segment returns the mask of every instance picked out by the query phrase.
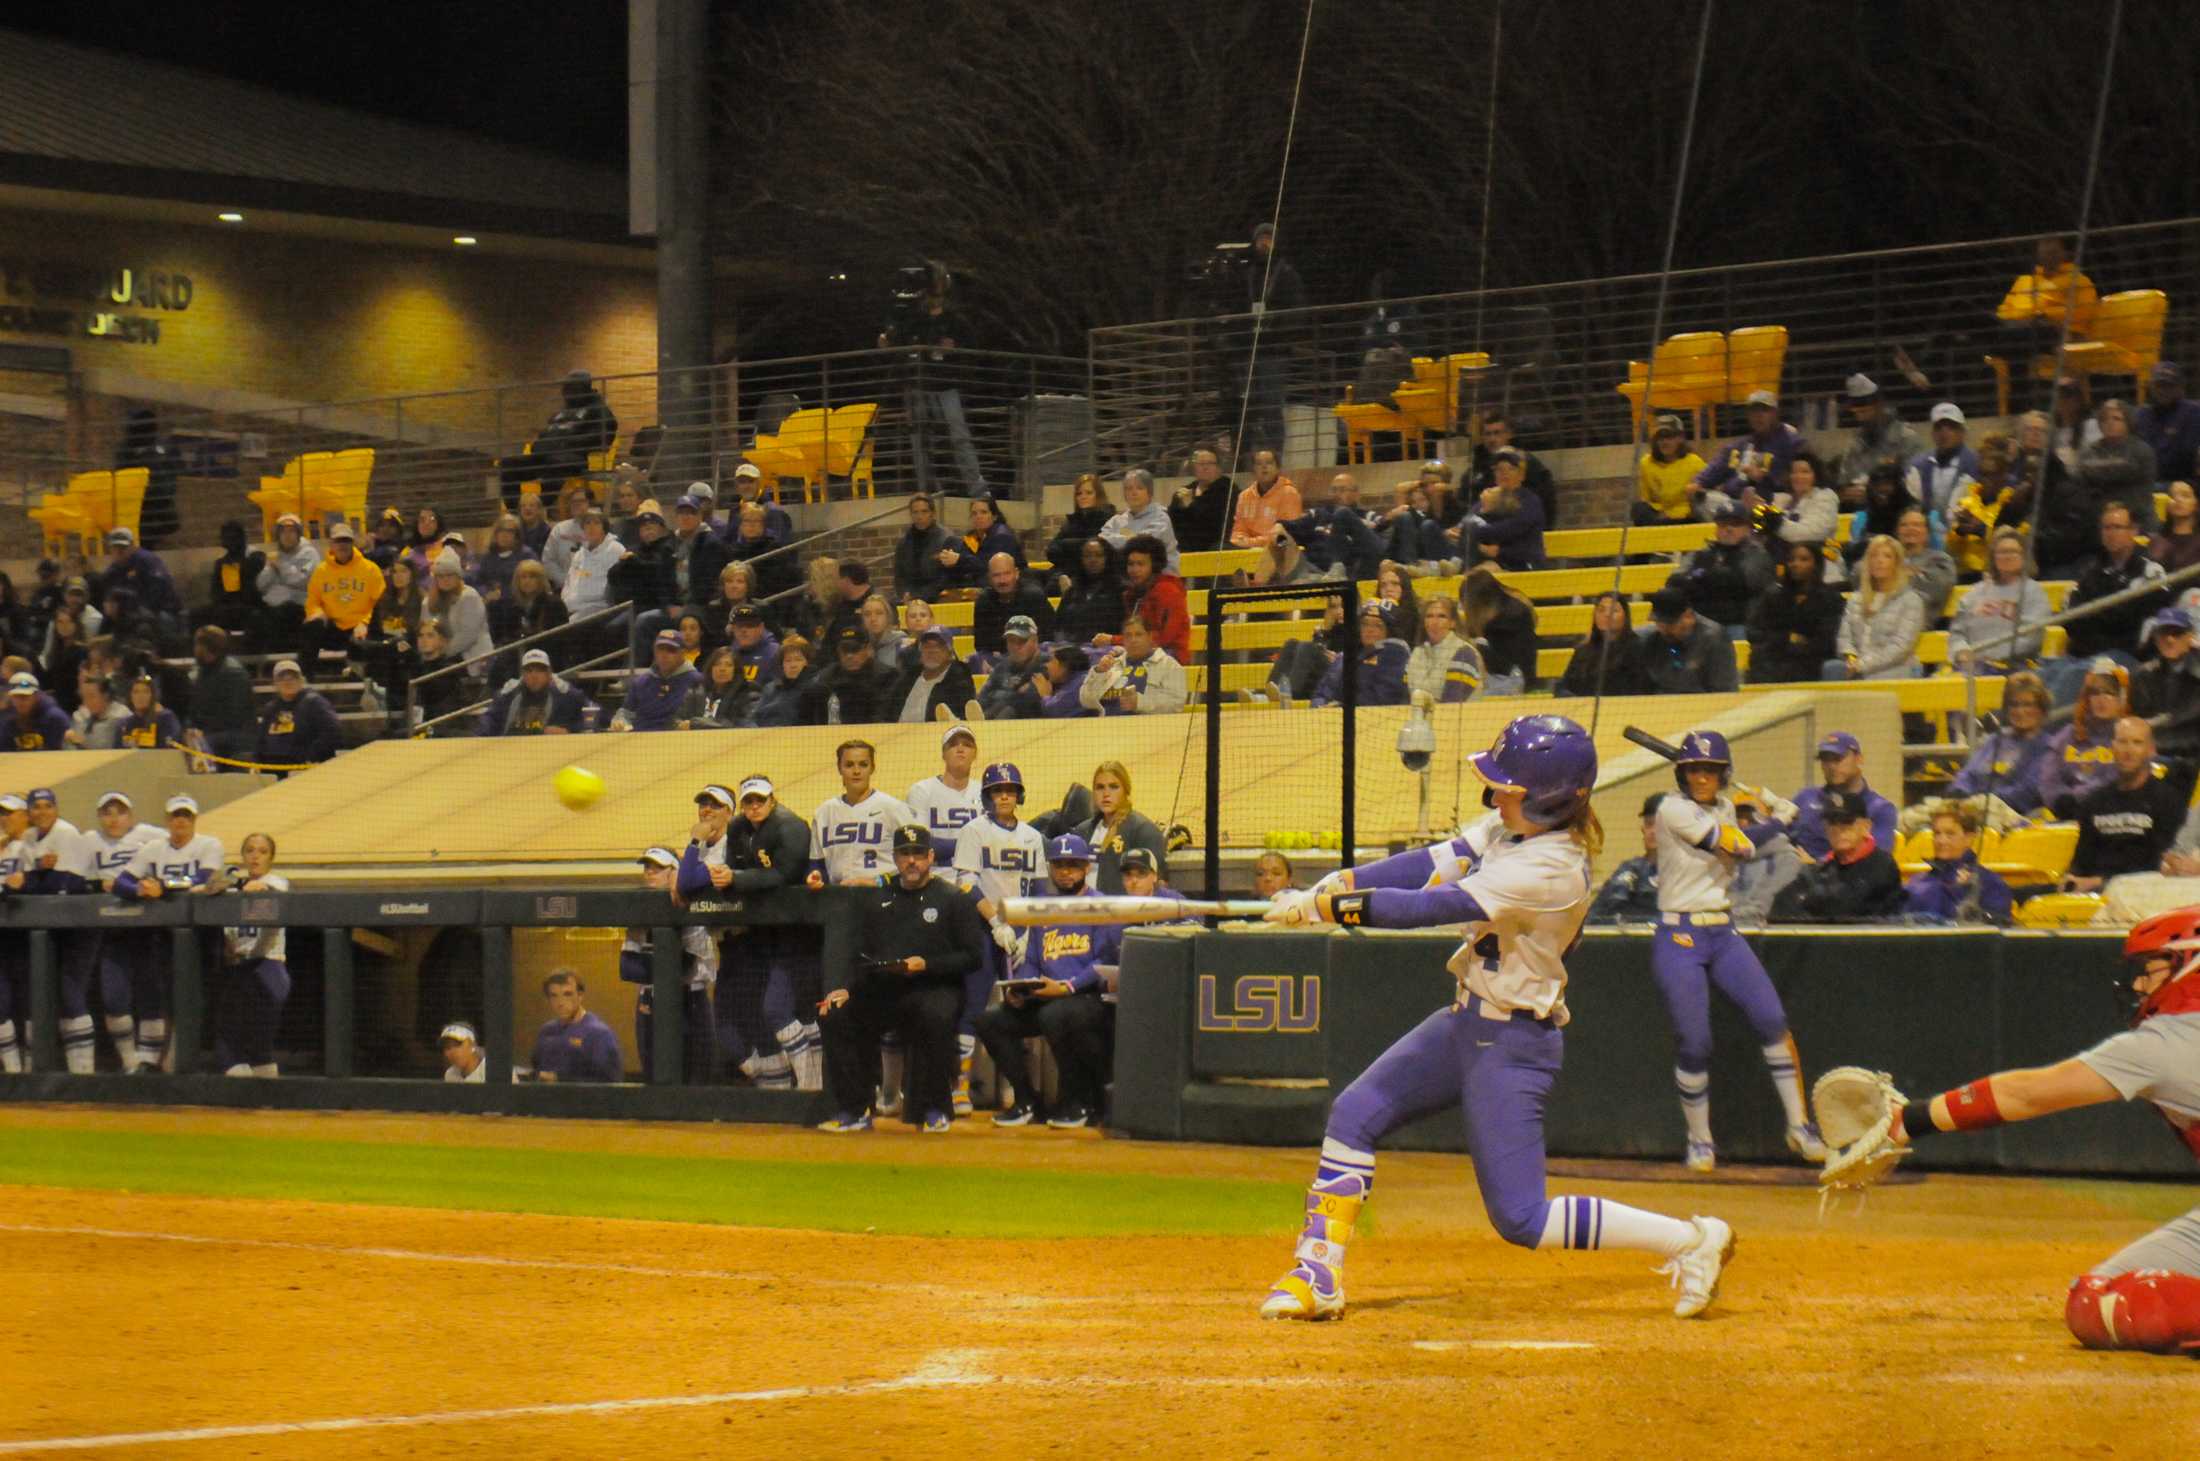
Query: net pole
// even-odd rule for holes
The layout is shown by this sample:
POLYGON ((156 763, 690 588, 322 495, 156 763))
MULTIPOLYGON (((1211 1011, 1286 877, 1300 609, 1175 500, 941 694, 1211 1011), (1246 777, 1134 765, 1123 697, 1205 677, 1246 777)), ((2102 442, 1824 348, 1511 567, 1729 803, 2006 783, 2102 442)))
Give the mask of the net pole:
POLYGON ((1343 581, 1347 654, 1356 657, 1346 665, 1342 679, 1341 798, 1339 870, 1350 870, 1355 864, 1356 812, 1357 713, 1359 708, 1358 641, 1359 597, 1356 580, 1348 578, 1343 581))
POLYGON ((1221 788, 1223 637, 1223 616, 1219 593, 1210 593, 1206 637, 1207 682, 1203 709, 1206 739, 1205 762, 1205 835, 1204 866, 1206 898, 1215 899, 1221 895, 1221 788))

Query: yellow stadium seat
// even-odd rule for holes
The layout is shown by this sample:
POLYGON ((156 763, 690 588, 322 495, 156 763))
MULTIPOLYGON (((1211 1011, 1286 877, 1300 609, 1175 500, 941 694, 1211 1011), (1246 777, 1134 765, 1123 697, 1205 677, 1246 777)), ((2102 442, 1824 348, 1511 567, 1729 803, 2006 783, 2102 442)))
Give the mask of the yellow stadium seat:
POLYGON ((2053 823, 2015 828, 2003 835, 1990 858, 1983 853, 1981 861, 2013 883, 2058 883, 2067 871, 2078 841, 2078 827, 2071 823, 2053 823))
MULTIPOLYGON (((2160 360, 2168 306, 2164 290, 2129 290, 2102 298, 2083 338, 2075 334, 2063 353, 2066 370, 2088 380, 2095 375, 2128 375, 2134 379, 2133 399, 2144 403, 2151 369, 2160 360)), ((1991 354, 1983 357, 1996 379, 1998 414, 2010 413, 2010 372, 2007 358, 1991 354)), ((2033 357, 2029 367, 2036 380, 2050 380, 2055 376, 2056 356, 2043 353, 2033 357)))
POLYGON ((745 457, 758 467, 776 503, 779 499, 779 481, 785 477, 802 480, 807 501, 810 484, 822 468, 830 413, 821 408, 807 408, 790 413, 780 424, 779 431, 771 435, 757 434, 745 457))
POLYGON ((325 466, 334 453, 320 452, 291 458, 277 477, 260 477, 260 487, 247 493, 248 500, 260 509, 263 519, 263 541, 273 542, 275 522, 284 514, 295 514, 303 520, 308 513, 303 476, 306 463, 311 459, 325 466))
POLYGON ((1739 405, 1753 392, 1763 390, 1779 395, 1789 335, 1788 328, 1781 326, 1755 326, 1735 329, 1728 334, 1726 404, 1739 405))
POLYGON ((2014 914, 2014 922, 2021 927, 2039 929, 2082 927, 2092 923, 2103 907, 2103 899, 2096 893, 2049 893, 2034 897, 2019 905, 2014 914))
POLYGON ((1259 548, 1183 552, 1180 556, 1180 575, 1188 582, 1196 578, 1210 578, 1224 576, 1237 572, 1251 572, 1265 555, 1259 548))
POLYGON ((1925 870, 1933 850, 1932 834, 1930 828, 1924 828, 1901 839, 1895 854, 1898 868, 1905 877, 1914 875, 1925 870))
POLYGON ((361 535, 365 534, 369 489, 376 453, 372 448, 352 448, 328 454, 316 454, 301 465, 301 484, 305 510, 300 514, 309 533, 324 533, 329 517, 339 517, 350 522, 361 535))
MULTIPOLYGON (((825 437, 820 475, 816 484, 820 498, 824 498, 830 477, 839 476, 849 479, 852 495, 875 497, 873 466, 874 453, 870 430, 878 409, 877 402, 857 402, 833 408, 825 437)), ((809 500, 807 482, 804 500, 809 500)))
POLYGON ((1687 410, 1694 414, 1695 437, 1707 436, 1707 411, 1724 398, 1727 381, 1727 340, 1723 333, 1713 331, 1676 334, 1657 346, 1651 362, 1629 361, 1629 378, 1614 388, 1630 402, 1639 433, 1646 413, 1656 410, 1687 410))
MULTIPOLYGON (((1334 416, 1345 425, 1348 463, 1363 463, 1372 461, 1372 435, 1378 432, 1399 434, 1408 455, 1423 455, 1430 420, 1444 415, 1446 392, 1441 382, 1443 363, 1428 357, 1413 357, 1414 380, 1400 384, 1392 393, 1391 403, 1358 401, 1355 385, 1346 385, 1344 400, 1332 408, 1334 416)), ((1448 416, 1434 426, 1440 432, 1448 427, 1448 416)))
POLYGON ((26 514, 39 525, 48 552, 59 553, 69 538, 77 538, 87 554, 97 557, 106 534, 120 525, 137 534, 140 529, 143 503, 149 482, 149 468, 129 468, 72 474, 64 493, 46 495, 26 514))

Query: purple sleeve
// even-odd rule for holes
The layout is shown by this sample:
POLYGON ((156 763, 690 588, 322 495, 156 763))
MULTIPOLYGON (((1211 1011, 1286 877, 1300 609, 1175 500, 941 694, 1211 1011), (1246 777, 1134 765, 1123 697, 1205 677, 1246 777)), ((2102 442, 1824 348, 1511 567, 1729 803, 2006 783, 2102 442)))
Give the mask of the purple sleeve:
POLYGON ((1462 887, 1457 884, 1422 890, 1381 889, 1366 895, 1364 926, 1391 928, 1418 928, 1487 921, 1487 913, 1475 898, 1462 887))
POLYGON ((1876 844, 1892 854, 1897 846, 1897 811, 1892 801, 1882 796, 1876 798, 1871 820, 1876 844))
POLYGON ((714 891, 707 866, 703 859, 699 842, 691 839, 681 858, 676 878, 676 888, 681 898, 690 900, 714 891))
MULTIPOLYGON (((1424 887, 1434 873, 1434 855, 1435 845, 1406 851, 1352 870, 1351 874, 1354 891, 1378 888, 1399 888, 1416 889, 1424 887)), ((1456 856, 1466 857, 1468 852, 1464 838, 1454 838, 1448 845, 1456 856)))
POLYGON ((1748 827, 1741 829, 1752 845, 1760 849, 1768 842, 1787 833, 1789 828, 1768 818, 1760 818, 1748 827))
POLYGON ((590 1075, 595 1079, 608 1083, 621 1083, 625 1077, 623 1056, 615 1033, 605 1024, 594 1031, 586 1051, 590 1075))

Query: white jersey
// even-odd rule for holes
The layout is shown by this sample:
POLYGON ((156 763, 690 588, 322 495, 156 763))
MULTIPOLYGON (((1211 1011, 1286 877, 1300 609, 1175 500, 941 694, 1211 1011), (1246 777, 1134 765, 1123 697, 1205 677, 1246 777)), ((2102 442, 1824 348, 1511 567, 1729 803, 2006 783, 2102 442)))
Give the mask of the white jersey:
POLYGON ((1486 921, 1469 926, 1468 937, 1446 965, 1464 987, 1496 1008, 1508 1011, 1526 1010, 1563 1025, 1568 1017, 1563 998, 1567 977, 1564 960, 1576 941, 1591 903, 1590 858, 1570 833, 1559 829, 1525 837, 1508 832, 1495 812, 1465 830, 1466 853, 1436 849, 1437 876, 1464 869, 1455 880, 1487 914, 1486 921))
POLYGON ((34 827, 26 832, 24 839, 29 866, 35 867, 49 855, 55 858, 52 870, 88 879, 94 875, 90 849, 83 834, 67 820, 58 818, 43 836, 34 827))
POLYGON ((30 856, 27 843, 22 839, 14 839, 0 847, 0 881, 19 872, 28 873, 35 864, 35 859, 30 856))
POLYGON ((959 835, 965 827, 983 815, 984 807, 978 781, 969 778, 961 791, 950 788, 940 776, 933 776, 916 783, 909 791, 907 804, 927 829, 937 859, 946 860, 953 857, 959 835))
POLYGON ((1730 911, 1730 892, 1741 864, 1755 853, 1737 856, 1734 849, 1740 836, 1733 799, 1723 794, 1706 806, 1683 794, 1670 792, 1658 805, 1657 826, 1658 907, 1662 912, 1705 913, 1730 911))
POLYGON ((92 870, 88 877, 102 884, 110 884, 117 873, 121 872, 139 850, 154 841, 165 840, 161 829, 145 823, 134 823, 118 838, 111 838, 101 829, 85 834, 84 841, 90 855, 92 870))
MULTIPOLYGON (((685 987, 691 990, 706 990, 713 987, 718 976, 719 954, 714 928, 707 925, 686 925, 680 929, 685 971, 685 987)), ((653 947, 650 941, 651 929, 630 927, 622 944, 622 953, 651 954, 653 947)), ((722 850, 725 841, 721 839, 719 845, 722 850)))
POLYGON ((1031 823, 1019 821, 1014 827, 1005 827, 992 816, 983 816, 968 824, 957 837, 952 865, 959 885, 995 905, 997 915, 1003 898, 1030 896, 1046 874, 1045 839, 1031 823))
MULTIPOLYGON (((224 961, 229 964, 239 965, 266 960, 282 963, 287 961, 287 932, 284 926, 263 927, 245 926, 224 927, 222 933, 224 961)), ((291 890, 286 876, 271 872, 264 880, 267 892, 285 893, 291 890)))
POLYGON ((141 881, 151 878, 168 885, 193 885, 204 882, 224 869, 224 851, 220 840, 201 833, 192 837, 180 848, 174 846, 170 837, 161 835, 138 850, 124 870, 141 881))
POLYGON ((811 858, 822 863, 826 880, 831 883, 880 877, 893 869, 890 841, 896 828, 918 822, 918 817, 905 803, 875 789, 861 804, 852 805, 838 795, 821 804, 812 820, 811 858))
POLYGON ((485 1056, 479 1059, 471 1072, 462 1074, 454 1067, 446 1065, 443 1078, 446 1083, 485 1083, 487 1062, 485 1056))

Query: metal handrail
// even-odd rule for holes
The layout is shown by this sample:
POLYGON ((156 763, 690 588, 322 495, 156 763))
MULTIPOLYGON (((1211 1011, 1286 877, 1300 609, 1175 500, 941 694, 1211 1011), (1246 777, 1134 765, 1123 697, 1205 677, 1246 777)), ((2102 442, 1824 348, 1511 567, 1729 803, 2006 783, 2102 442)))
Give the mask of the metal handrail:
MULTIPOLYGON (((410 722, 413 705, 412 698, 408 695, 407 718, 407 738, 416 739, 425 737, 434 727, 477 714, 494 703, 496 696, 493 691, 488 697, 414 726, 410 722)), ((624 649, 613 649, 571 667, 564 674, 576 677, 610 661, 626 659, 628 651, 624 649)), ((442 674, 454 667, 446 667, 442 674)))
POLYGON ((423 683, 461 673, 510 653, 526 649, 572 630, 631 610, 634 601, 626 600, 569 620, 563 624, 493 648, 487 652, 414 678, 408 683, 405 716, 408 727, 417 706, 417 687, 423 683))

